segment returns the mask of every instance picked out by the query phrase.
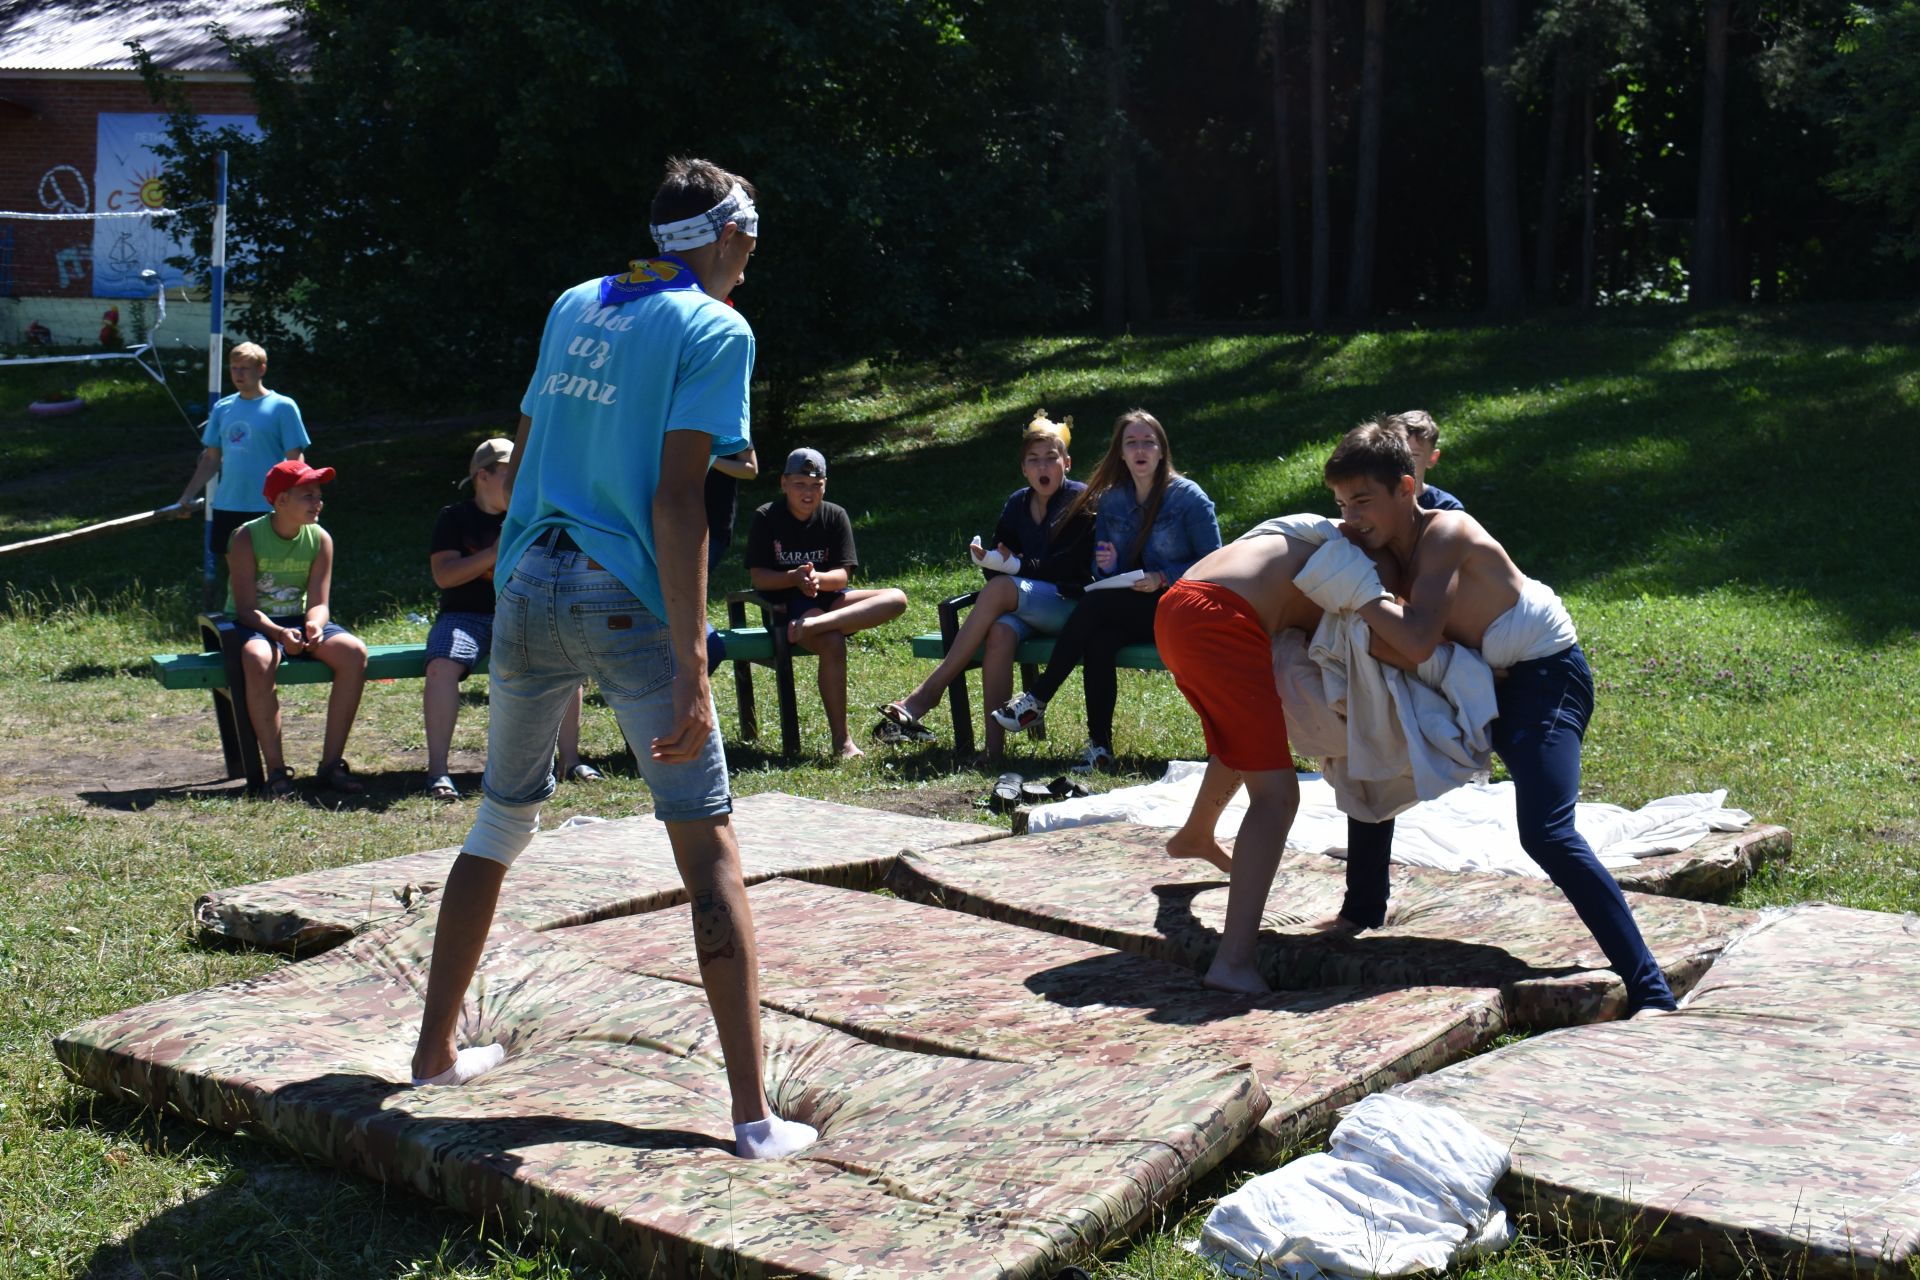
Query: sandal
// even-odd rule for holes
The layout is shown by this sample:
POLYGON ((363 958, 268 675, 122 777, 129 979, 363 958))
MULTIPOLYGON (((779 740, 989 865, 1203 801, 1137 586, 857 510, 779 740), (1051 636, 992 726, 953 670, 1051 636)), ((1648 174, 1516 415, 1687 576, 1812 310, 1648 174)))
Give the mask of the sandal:
POLYGON ((878 709, 884 720, 900 732, 896 739, 890 735, 887 740, 905 742, 931 742, 935 740, 935 734, 899 700, 882 705, 878 709))
POLYGON ((578 762, 567 771, 566 777, 572 782, 581 783, 597 782, 603 780, 603 775, 592 766, 583 762, 578 762))
POLYGON ((277 799, 291 797, 295 789, 293 784, 294 772, 291 768, 283 766, 268 770, 264 791, 267 796, 277 799))
POLYGON ((1004 773, 999 776, 990 792, 990 807, 996 812, 1009 812, 1018 807, 1022 799, 1022 789, 1025 782, 1020 775, 1015 773, 1004 773))
POLYGON ((353 777, 350 765, 343 758, 321 766, 316 772, 316 778, 328 789, 338 793, 351 795, 364 793, 366 789, 365 784, 353 777))
POLYGON ((460 792, 449 775, 444 774, 429 779, 425 787, 425 794, 433 798, 451 802, 461 799, 460 792))

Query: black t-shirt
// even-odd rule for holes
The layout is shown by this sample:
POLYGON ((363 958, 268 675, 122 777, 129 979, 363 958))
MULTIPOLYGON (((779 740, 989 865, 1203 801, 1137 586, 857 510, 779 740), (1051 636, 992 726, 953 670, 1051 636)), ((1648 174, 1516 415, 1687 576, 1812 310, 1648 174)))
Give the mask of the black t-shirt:
MULTIPOLYGON (((745 561, 749 568, 790 570, 810 561, 818 571, 857 567, 858 562, 850 518, 840 505, 823 501, 811 519, 803 522, 794 518, 783 497, 757 508, 747 539, 745 561)), ((788 600, 799 597, 798 589, 763 593, 776 600, 788 600)))
MULTIPOLYGON (((505 513, 487 514, 471 499, 442 508, 433 531, 429 555, 447 551, 470 555, 495 545, 500 535, 505 513)), ((493 574, 489 573, 454 587, 440 591, 440 612, 493 613, 495 605, 493 574)))

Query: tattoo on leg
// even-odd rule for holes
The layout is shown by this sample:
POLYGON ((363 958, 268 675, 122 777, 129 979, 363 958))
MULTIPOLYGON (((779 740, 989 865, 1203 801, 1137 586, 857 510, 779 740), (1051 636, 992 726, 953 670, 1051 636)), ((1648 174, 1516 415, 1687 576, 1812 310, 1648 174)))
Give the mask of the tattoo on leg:
POLYGON ((702 966, 718 960, 735 958, 736 953, 734 924, 727 906, 712 894, 703 892, 694 896, 692 913, 697 959, 702 966))

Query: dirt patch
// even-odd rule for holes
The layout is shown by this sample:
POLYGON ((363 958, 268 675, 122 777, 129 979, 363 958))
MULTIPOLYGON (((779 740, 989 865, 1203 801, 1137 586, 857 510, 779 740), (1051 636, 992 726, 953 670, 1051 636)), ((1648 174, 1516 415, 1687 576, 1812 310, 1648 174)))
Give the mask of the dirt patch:
POLYGON ((1878 840, 1901 848, 1920 848, 1920 825, 1912 824, 1902 824, 1877 829, 1874 834, 1878 840))
POLYGON ((865 792, 850 802, 866 807, 913 816, 961 822, 978 822, 985 816, 985 811, 975 807, 975 801, 988 790, 989 784, 983 780, 978 787, 922 786, 896 791, 865 792))

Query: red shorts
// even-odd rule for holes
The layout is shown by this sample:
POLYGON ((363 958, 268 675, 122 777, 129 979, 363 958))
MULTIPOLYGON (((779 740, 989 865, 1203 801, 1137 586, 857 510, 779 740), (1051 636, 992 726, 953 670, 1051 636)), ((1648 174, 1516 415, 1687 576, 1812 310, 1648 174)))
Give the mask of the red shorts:
POLYGON ((1233 590, 1209 582, 1181 579, 1165 592, 1157 606, 1154 633, 1159 653, 1184 696, 1200 716, 1209 754, 1237 772, 1265 772, 1293 768, 1282 703, 1274 679, 1270 638, 1251 606, 1233 590))

